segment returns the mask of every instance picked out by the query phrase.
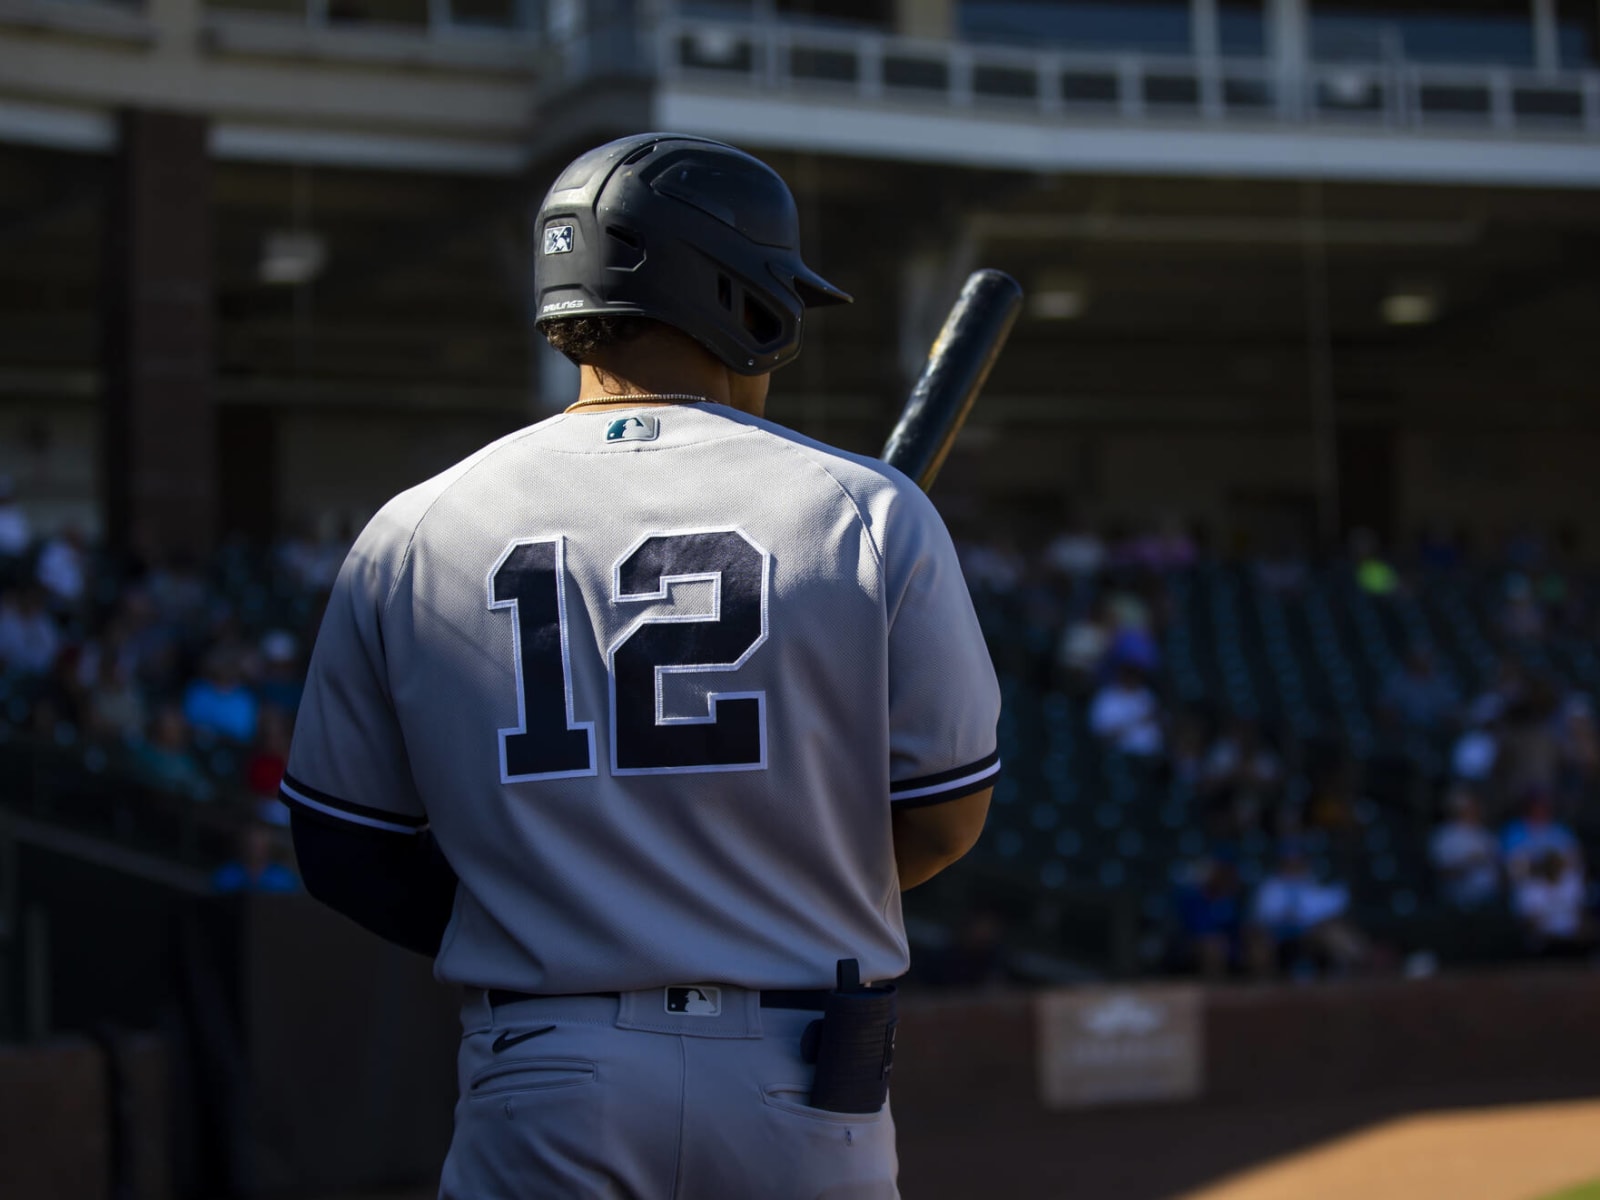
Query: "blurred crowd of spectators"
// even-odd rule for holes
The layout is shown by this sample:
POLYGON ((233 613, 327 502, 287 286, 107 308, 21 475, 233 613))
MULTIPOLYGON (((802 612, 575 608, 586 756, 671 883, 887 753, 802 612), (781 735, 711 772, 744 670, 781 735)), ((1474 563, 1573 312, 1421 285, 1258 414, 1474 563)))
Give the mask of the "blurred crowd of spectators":
MULTIPOLYGON (((1600 731, 1591 697, 1550 669, 1561 638, 1597 639, 1600 593, 1535 537, 1519 536, 1490 564, 1472 562, 1453 539, 1430 533, 1403 559, 1387 557, 1371 537, 1358 536, 1333 568, 1377 601, 1448 578, 1493 588, 1489 622, 1500 658, 1476 694, 1459 694, 1427 645, 1415 645, 1371 698, 1383 735, 1362 755, 1335 736, 1290 736, 1266 714, 1259 720, 1177 702, 1163 653, 1173 615, 1170 579, 1216 557, 1180 528, 1113 539, 1080 525, 1067 528, 1026 554, 1011 546, 963 542, 962 560, 981 612, 1003 612, 1006 628, 993 639, 1000 668, 1033 689, 1073 697, 1088 732, 1105 750, 1181 786, 1209 848, 1171 898, 1179 932, 1176 965, 1210 975, 1357 972, 1383 963, 1383 952, 1352 913, 1351 890, 1307 845, 1357 834, 1372 777, 1421 737, 1444 747, 1423 777, 1419 834, 1432 879, 1417 881, 1439 905, 1464 914, 1511 914, 1533 953, 1590 954, 1596 943, 1593 892, 1580 836, 1600 824, 1600 731), (1278 846, 1271 869, 1246 879, 1236 847, 1252 836, 1278 846)), ((42 744, 93 753, 124 778, 237 822, 239 854, 216 875, 218 888, 277 890, 294 886, 277 795, 319 606, 344 557, 347 539, 287 538, 269 551, 228 542, 207 562, 111 563, 72 528, 39 539, 8 483, 0 479, 0 728, 42 744)), ((1331 566, 1281 547, 1248 560, 1258 585, 1290 598, 1331 566)))
POLYGON ((239 855, 216 875, 219 889, 283 890, 295 885, 281 828, 288 817, 276 795, 301 694, 307 636, 315 629, 316 608, 344 557, 342 542, 290 539, 268 554, 231 543, 206 563, 176 561, 152 566, 111 563, 72 528, 36 539, 10 485, 0 479, 0 726, 39 744, 75 748, 114 778, 209 809, 220 822, 237 824, 239 855))
POLYGON ((1176 526, 1155 534, 1107 539, 1080 525, 1062 532, 1029 554, 991 544, 960 543, 964 567, 983 613, 985 596, 1005 600, 988 623, 1006 667, 1034 689, 1075 697, 1102 748, 1181 784, 1210 848, 1171 898, 1179 932, 1173 965, 1209 976, 1350 973, 1399 965, 1356 921, 1349 884, 1308 851, 1309 842, 1357 844, 1371 780, 1398 769, 1417 783, 1407 818, 1431 878, 1413 881, 1436 907, 1473 917, 1511 917, 1526 951, 1544 956, 1589 955, 1596 949, 1595 895, 1577 830, 1600 828, 1600 735, 1592 698, 1553 669, 1561 637, 1600 643, 1600 590, 1565 566, 1564 556, 1533 534, 1518 534, 1487 562, 1467 554, 1460 540, 1431 530, 1404 556, 1387 556, 1374 537, 1359 532, 1338 559, 1320 562, 1285 546, 1249 558, 1255 584, 1289 600, 1318 578, 1339 572, 1375 602, 1443 585, 1488 594, 1486 631, 1499 657, 1487 685, 1475 694, 1459 695, 1427 644, 1414 644, 1369 698, 1379 732, 1360 754, 1335 729, 1295 736, 1270 721, 1229 716, 1225 706, 1178 704, 1162 656, 1172 612, 1171 576, 1215 557, 1176 526), (1278 846, 1274 865, 1249 883, 1242 879, 1236 850, 1242 839, 1265 836, 1278 846), (1441 752, 1419 760, 1418 745, 1437 745, 1441 752))

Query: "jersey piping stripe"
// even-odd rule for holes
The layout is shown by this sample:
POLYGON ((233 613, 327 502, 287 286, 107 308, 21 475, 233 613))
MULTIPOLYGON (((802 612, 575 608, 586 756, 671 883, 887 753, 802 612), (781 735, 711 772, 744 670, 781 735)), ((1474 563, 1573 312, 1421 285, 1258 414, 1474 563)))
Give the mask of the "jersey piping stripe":
POLYGON ((1002 767, 997 750, 976 763, 951 771, 891 785, 890 798, 896 804, 935 797, 942 799, 954 799, 978 790, 983 783, 997 775, 1002 767))
POLYGON ((427 819, 397 814, 342 800, 301 783, 285 773, 280 785, 280 796, 287 802, 301 805, 319 812, 361 825, 403 833, 417 833, 427 826, 427 819))
POLYGON ((890 787, 891 796, 898 798, 912 794, 926 794, 932 790, 938 790, 941 786, 968 779, 981 772, 992 769, 998 769, 1000 758, 998 749, 975 761, 941 772, 902 781, 891 782, 890 787))

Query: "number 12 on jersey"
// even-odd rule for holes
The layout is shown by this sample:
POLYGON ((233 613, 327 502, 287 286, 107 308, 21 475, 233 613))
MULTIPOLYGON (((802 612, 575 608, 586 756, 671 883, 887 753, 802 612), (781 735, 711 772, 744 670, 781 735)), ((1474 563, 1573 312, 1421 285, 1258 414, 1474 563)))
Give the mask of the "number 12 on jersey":
MULTIPOLYGON (((769 555, 740 530, 724 529, 649 534, 613 564, 611 602, 619 606, 668 601, 673 583, 709 582, 713 599, 709 615, 645 614, 632 621, 606 652, 610 707, 610 771, 616 775, 652 774, 765 769, 765 693, 708 692, 704 712, 671 717, 666 713, 664 681, 668 675, 737 671, 767 639, 769 555)), ((519 712, 519 726, 499 731, 501 779, 508 783, 593 776, 597 773, 594 722, 576 720, 566 599, 565 537, 514 541, 489 573, 489 608, 511 610, 519 712)))

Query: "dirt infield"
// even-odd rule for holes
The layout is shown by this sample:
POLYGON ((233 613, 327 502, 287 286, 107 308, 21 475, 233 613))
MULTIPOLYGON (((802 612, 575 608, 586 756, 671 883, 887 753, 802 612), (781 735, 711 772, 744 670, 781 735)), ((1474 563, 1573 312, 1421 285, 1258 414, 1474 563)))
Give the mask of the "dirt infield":
POLYGON ((1572 1102, 1424 1114, 1401 1118, 1239 1174, 1186 1196, 1185 1200, 1317 1200, 1358 1196, 1374 1200, 1532 1200, 1600 1177, 1600 1102, 1572 1102))

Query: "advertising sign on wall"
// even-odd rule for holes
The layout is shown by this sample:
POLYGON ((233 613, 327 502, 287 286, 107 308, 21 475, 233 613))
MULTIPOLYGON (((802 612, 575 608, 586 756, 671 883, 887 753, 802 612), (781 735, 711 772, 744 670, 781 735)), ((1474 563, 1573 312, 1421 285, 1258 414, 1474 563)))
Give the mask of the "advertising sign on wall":
POLYGON ((1073 988, 1041 994, 1036 1003, 1037 1063, 1041 1100, 1050 1109, 1127 1103, 1176 1101, 1198 1097, 1203 1086, 1204 1054, 1200 990, 1192 986, 1137 988, 1073 988))

